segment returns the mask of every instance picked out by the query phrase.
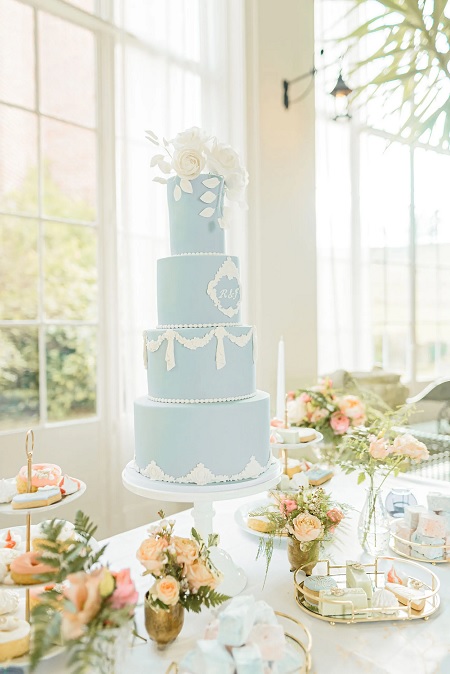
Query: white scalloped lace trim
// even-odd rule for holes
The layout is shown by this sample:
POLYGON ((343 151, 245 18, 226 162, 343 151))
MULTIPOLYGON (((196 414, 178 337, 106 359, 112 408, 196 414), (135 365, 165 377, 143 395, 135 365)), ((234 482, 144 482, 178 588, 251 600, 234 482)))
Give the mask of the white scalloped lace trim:
POLYGON ((151 395, 146 396, 151 400, 156 402, 171 403, 191 404, 204 403, 211 403, 226 402, 237 401, 247 399, 255 396, 256 392, 240 396, 206 399, 171 399, 149 396, 151 395))
POLYGON ((133 467, 138 472, 151 480, 182 484, 192 483, 199 485, 205 485, 211 483, 220 483, 232 481, 238 481, 255 478, 265 471, 271 464, 271 458, 264 467, 252 456, 243 470, 239 473, 231 476, 225 475, 216 475, 202 463, 197 464, 187 475, 176 478, 167 474, 159 467, 155 461, 151 461, 146 468, 142 469, 134 462, 133 467))
POLYGON ((204 324, 176 324, 158 325, 156 329, 173 329, 194 328, 198 328, 221 327, 237 327, 242 325, 239 323, 226 322, 228 323, 218 323, 210 324, 212 323, 204 324))

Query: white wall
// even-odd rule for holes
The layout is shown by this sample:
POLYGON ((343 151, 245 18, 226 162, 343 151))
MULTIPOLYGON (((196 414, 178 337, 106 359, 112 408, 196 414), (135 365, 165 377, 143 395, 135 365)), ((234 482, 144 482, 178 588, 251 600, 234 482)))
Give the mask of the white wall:
MULTIPOLYGON (((288 389, 312 383, 317 375, 316 265, 315 216, 315 126, 314 89, 300 102, 286 110, 282 103, 282 80, 294 78, 312 69, 314 48, 313 0, 246 0, 248 170, 250 174, 249 199, 249 293, 250 321, 257 326, 259 343, 258 386, 275 396, 276 384, 277 345, 280 335, 284 336, 286 351, 286 381, 288 389)), ((307 79, 291 87, 292 98, 302 93, 309 83, 307 79)))

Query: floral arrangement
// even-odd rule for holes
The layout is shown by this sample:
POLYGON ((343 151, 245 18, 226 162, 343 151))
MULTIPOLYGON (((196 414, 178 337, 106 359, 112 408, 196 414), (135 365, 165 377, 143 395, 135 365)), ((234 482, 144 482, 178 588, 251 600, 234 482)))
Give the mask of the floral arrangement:
POLYGON ((149 537, 142 542, 137 552, 137 558, 145 568, 144 575, 151 574, 155 580, 148 594, 150 605, 156 609, 167 610, 178 603, 188 610, 199 613, 203 604, 208 607, 216 606, 227 600, 227 596, 216 592, 216 588, 223 577, 211 562, 209 554, 210 548, 217 545, 218 535, 209 535, 207 545, 195 529, 192 529, 192 538, 184 538, 173 535, 174 521, 164 519, 164 512, 159 512, 163 520, 149 528, 149 537))
POLYGON ((66 645, 69 652, 69 665, 73 674, 82 674, 89 671, 95 671, 101 674, 110 672, 115 656, 114 643, 118 640, 119 630, 132 623, 138 595, 128 568, 115 572, 104 566, 96 566, 106 547, 94 552, 88 543, 96 529, 85 515, 79 512, 75 521, 76 538, 85 542, 81 551, 77 544, 61 546, 59 552, 55 553, 58 531, 64 523, 53 521, 46 525, 46 532, 49 542, 40 544, 48 549, 42 553, 42 560, 50 564, 61 563, 66 571, 64 582, 56 584, 39 594, 31 613, 33 636, 30 654, 31 670, 35 669, 42 658, 54 644, 66 645))
MULTIPOLYGON (((245 207, 244 193, 249 178, 246 170, 241 163, 239 156, 233 148, 219 141, 198 127, 193 127, 177 134, 172 140, 159 139, 153 131, 146 131, 146 138, 159 149, 151 161, 151 167, 157 166, 166 177, 155 176, 154 181, 165 184, 172 175, 180 176, 179 190, 174 191, 175 199, 179 200, 183 192, 192 193, 193 189, 190 183, 202 173, 209 173, 213 176, 219 176, 224 177, 225 195, 228 200, 245 207)), ((211 193, 207 192, 201 197, 206 200, 211 193)))
POLYGON ((353 429, 366 423, 368 416, 374 413, 373 408, 363 401, 362 397, 351 394, 337 392, 333 387, 331 379, 325 378, 309 389, 300 389, 294 392, 289 392, 287 398, 287 410, 288 420, 291 425, 314 428, 323 434, 326 442, 340 441, 342 437, 353 429))
POLYGON ((270 523, 271 527, 269 538, 260 540, 258 555, 265 554, 268 570, 273 550, 274 537, 286 534, 292 539, 299 542, 300 550, 307 553, 316 544, 329 542, 337 527, 343 520, 346 506, 335 503, 329 494, 320 487, 301 487, 297 493, 282 493, 277 496, 277 507, 270 505, 263 507, 249 514, 253 516, 265 516, 270 523))

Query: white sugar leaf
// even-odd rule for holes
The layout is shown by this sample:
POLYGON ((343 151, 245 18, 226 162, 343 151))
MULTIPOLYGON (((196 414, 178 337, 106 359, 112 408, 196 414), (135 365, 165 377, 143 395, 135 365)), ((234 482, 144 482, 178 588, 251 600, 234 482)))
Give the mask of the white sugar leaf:
POLYGON ((162 177, 158 176, 157 176, 153 178, 153 181, 159 183, 163 184, 167 184, 168 180, 162 177))
POLYGON ((216 177, 212 177, 202 181, 202 184, 209 188, 213 188, 217 186, 220 182, 218 178, 216 177))
POLYGON ((154 140, 158 141, 158 137, 157 136, 154 132, 150 130, 146 130, 145 133, 150 139, 150 137, 154 140))
POLYGON ((169 163, 163 159, 158 161, 158 166, 161 171, 166 174, 169 174, 171 171, 171 167, 169 163))
POLYGON ((211 203, 216 200, 217 196, 216 194, 210 191, 207 191, 200 196, 201 201, 205 203, 211 203))
POLYGON ((191 182, 187 179, 183 177, 180 181, 180 186, 182 190, 186 193, 193 193, 193 190, 191 182))
POLYGON ((204 209, 198 214, 201 216, 207 218, 207 217, 211 217, 214 213, 216 209, 214 208, 208 207, 204 209))
POLYGON ((158 164, 161 160, 164 160, 164 155, 160 154, 156 154, 156 156, 155 154, 151 160, 150 165, 152 167, 153 167, 158 164))
POLYGON ((174 189, 174 197, 175 201, 179 201, 182 195, 182 193, 179 185, 177 184, 174 189))
POLYGON ((164 138, 163 137, 163 142, 165 147, 167 148, 169 146, 169 142, 164 138))

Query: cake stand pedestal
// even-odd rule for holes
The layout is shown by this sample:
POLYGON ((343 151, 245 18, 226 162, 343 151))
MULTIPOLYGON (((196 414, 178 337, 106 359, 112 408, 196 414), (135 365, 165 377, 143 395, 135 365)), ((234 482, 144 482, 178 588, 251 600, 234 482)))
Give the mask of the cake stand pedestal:
MULTIPOLYGON (((154 481, 147 478, 136 471, 133 466, 134 462, 129 462, 122 472, 122 480, 125 487, 130 491, 142 497, 156 500, 172 502, 193 502, 192 515, 195 527, 204 539, 213 531, 214 501, 234 499, 257 494, 269 489, 278 483, 282 472, 282 467, 279 461, 274 459, 267 470, 261 475, 253 479, 242 482, 206 485, 177 484, 154 481)), ((236 596, 244 589, 247 583, 247 578, 243 570, 235 565, 230 555, 220 548, 211 548, 211 559, 214 564, 223 574, 223 580, 219 587, 220 592, 229 596, 236 596)))

